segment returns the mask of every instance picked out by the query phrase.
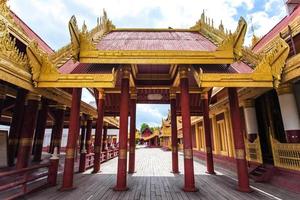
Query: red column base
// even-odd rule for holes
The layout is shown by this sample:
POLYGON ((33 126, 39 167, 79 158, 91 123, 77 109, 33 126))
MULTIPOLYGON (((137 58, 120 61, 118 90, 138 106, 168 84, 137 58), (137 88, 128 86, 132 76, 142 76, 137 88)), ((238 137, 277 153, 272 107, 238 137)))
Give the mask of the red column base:
POLYGON ((200 190, 198 188, 194 187, 195 188, 190 188, 184 187, 182 190, 185 192, 197 192, 200 190))
POLYGON ((91 173, 94 174, 103 172, 100 170, 93 170, 91 173))
POLYGON ((176 174, 180 174, 180 171, 171 171, 171 173, 176 174))
POLYGON ((127 191, 130 189, 128 187, 122 188, 124 187, 118 187, 116 186, 112 189, 115 191, 127 191))
POLYGON ((241 192, 248 193, 254 192, 252 191, 254 190, 249 187, 247 188, 242 188, 238 187, 237 190, 241 192))
POLYGON ((75 190, 77 188, 74 186, 70 187, 67 188, 65 187, 62 187, 58 190, 62 192, 75 190))
POLYGON ((212 175, 216 175, 217 174, 213 171, 211 172, 207 171, 204 173, 212 175))
POLYGON ((132 174, 136 173, 136 171, 128 171, 128 174, 132 174))

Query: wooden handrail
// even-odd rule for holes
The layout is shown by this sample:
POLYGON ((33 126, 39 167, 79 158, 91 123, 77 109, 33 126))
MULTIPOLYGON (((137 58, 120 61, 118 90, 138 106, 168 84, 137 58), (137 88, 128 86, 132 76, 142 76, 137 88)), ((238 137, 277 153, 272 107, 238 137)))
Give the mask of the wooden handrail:
POLYGON ((246 159, 249 161, 255 162, 261 164, 263 163, 261 149, 260 143, 260 139, 258 135, 257 134, 257 138, 251 143, 244 135, 244 139, 246 154, 246 159))
POLYGON ((20 185, 21 187, 21 191, 17 193, 15 193, 11 196, 5 198, 8 199, 15 199, 15 198, 23 196, 34 190, 36 190, 41 187, 49 186, 53 186, 56 185, 56 181, 58 166, 58 158, 53 158, 55 159, 50 159, 49 163, 34 165, 26 168, 13 170, 14 171, 2 172, 0 174, 0 178, 6 178, 13 177, 17 176, 18 180, 11 180, 7 183, 0 185, 0 190, 1 192, 15 188, 15 189, 19 188, 20 185), (47 182, 44 184, 40 186, 30 189, 27 188, 27 184, 41 178, 46 178, 47 176, 47 182), (34 174, 35 171, 42 168, 48 168, 48 170, 40 173, 34 174))
POLYGON ((32 171, 36 169, 48 167, 50 166, 50 163, 45 163, 47 164, 39 164, 31 166, 26 168, 13 170, 13 171, 4 172, 0 172, 0 178, 2 178, 8 176, 15 175, 26 172, 32 171))
POLYGON ((272 151, 274 160, 274 165, 277 167, 279 167, 292 170, 300 171, 300 144, 298 143, 281 143, 274 138, 273 138, 271 134, 270 133, 270 138, 272 147, 272 151))

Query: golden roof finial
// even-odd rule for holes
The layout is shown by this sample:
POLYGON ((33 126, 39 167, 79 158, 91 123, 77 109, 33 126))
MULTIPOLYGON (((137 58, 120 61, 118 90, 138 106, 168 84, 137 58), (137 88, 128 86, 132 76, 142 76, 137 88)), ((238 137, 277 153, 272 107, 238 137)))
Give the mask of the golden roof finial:
POLYGON ((85 21, 85 19, 82 26, 82 32, 85 33, 87 32, 87 27, 85 21))
POLYGON ((223 32, 224 32, 224 27, 221 19, 221 22, 219 26, 219 30, 223 32))
POLYGON ((201 22, 203 22, 204 24, 205 20, 205 10, 203 8, 203 11, 201 15, 201 22))

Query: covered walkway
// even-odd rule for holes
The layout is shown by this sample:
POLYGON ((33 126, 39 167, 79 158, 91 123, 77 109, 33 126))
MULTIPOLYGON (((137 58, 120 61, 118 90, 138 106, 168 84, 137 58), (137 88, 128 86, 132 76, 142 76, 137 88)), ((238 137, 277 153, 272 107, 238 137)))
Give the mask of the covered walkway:
MULTIPOLYGON (((62 192, 58 191, 60 185, 38 192, 26 197, 29 199, 77 199, 104 199, 113 200, 118 199, 122 200, 145 199, 170 199, 174 200, 185 199, 209 199, 213 200, 220 199, 257 199, 261 200, 266 199, 299 199, 300 195, 293 194, 270 185, 251 183, 254 190, 252 193, 243 193, 236 190, 235 188, 237 184, 234 176, 222 169, 216 166, 216 171, 217 175, 206 175, 206 167, 203 162, 196 159, 194 160, 196 186, 200 191, 193 193, 187 193, 182 190, 184 178, 182 174, 178 175, 174 175, 169 171, 172 169, 171 152, 152 148, 140 148, 136 149, 136 173, 127 177, 129 190, 124 192, 117 192, 113 190, 116 180, 117 158, 105 163, 101 166, 101 172, 97 174, 91 174, 90 170, 83 174, 76 174, 74 178, 76 189, 68 192, 62 192)), ((179 170, 183 173, 183 157, 180 153, 179 162, 179 170)))

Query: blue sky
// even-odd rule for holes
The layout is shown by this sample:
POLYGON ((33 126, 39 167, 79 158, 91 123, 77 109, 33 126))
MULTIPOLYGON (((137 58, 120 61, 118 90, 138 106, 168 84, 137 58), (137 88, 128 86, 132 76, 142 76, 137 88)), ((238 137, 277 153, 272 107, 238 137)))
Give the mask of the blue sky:
MULTIPOLYGON (((85 0, 10 0, 9 4, 12 10, 20 17, 39 35, 54 49, 58 49, 70 42, 68 28, 67 24, 71 16, 75 15, 80 26, 85 19, 88 28, 94 27, 100 14, 105 7, 109 17, 117 27, 132 27, 165 28, 169 27, 178 28, 190 28, 199 19, 203 9, 213 20, 217 26, 222 20, 225 27, 232 30, 236 29, 237 21, 241 15, 247 20, 249 27, 253 26, 257 36, 263 36, 286 15, 284 0, 86 0, 85 0)), ((161 124, 161 118, 167 116, 169 105, 138 105, 137 110, 137 128, 142 122, 146 122, 153 126, 157 126, 161 124)), ((92 100, 91 96, 85 91, 82 97, 87 101, 92 100)), ((250 43, 252 35, 250 29, 247 35, 246 44, 250 43)))

